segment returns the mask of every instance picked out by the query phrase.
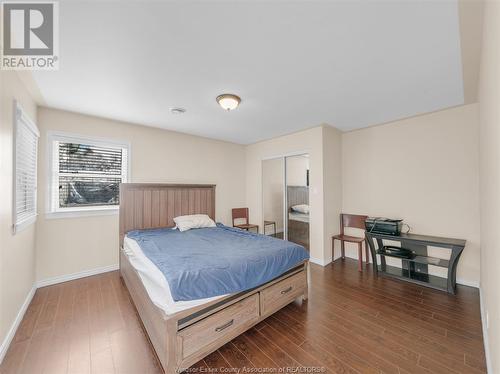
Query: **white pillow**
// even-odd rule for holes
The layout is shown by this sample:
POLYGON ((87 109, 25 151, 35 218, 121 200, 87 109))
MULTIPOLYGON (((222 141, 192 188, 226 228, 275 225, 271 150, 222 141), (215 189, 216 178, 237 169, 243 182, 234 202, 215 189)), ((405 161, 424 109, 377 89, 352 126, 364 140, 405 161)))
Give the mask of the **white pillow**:
POLYGON ((300 205, 296 205, 292 206, 292 210, 300 213, 309 214, 309 205, 305 204, 298 204, 300 205))
POLYGON ((178 216, 173 219, 177 227, 181 232, 186 231, 190 229, 196 228, 217 227, 215 223, 208 215, 204 214, 196 214, 194 215, 190 215, 178 216))

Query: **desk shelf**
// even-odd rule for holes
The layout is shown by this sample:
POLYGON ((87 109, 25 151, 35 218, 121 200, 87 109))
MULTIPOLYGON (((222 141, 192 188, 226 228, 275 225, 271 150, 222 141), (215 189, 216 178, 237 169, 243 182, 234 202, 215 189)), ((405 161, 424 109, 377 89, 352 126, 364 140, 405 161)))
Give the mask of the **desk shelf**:
POLYGON ((449 260, 439 258, 422 256, 416 256, 415 258, 410 261, 412 261, 418 263, 424 264, 441 267, 448 268, 450 263, 449 260))
POLYGON ((381 256, 391 257, 399 259, 403 261, 408 261, 423 264, 447 268, 449 267, 449 260, 434 257, 426 256, 422 256, 418 255, 412 258, 403 258, 398 256, 394 256, 377 250, 377 254, 381 256))
POLYGON ((424 286, 440 290, 443 290, 447 288, 447 278, 439 277, 438 276, 421 273, 411 272, 405 269, 397 267, 391 266, 386 265, 385 270, 383 272, 381 265, 377 265, 379 274, 383 276, 387 276, 399 279, 405 281, 409 280, 413 283, 419 284, 424 286))
POLYGON ((375 274, 390 277, 444 291, 455 295, 456 287, 456 268, 461 254, 466 244, 465 240, 435 237, 411 234, 403 234, 396 236, 366 232, 366 238, 372 254, 374 270, 375 274), (400 242, 402 248, 408 249, 413 253, 414 257, 410 258, 403 258, 378 250, 384 246, 383 240, 387 240, 400 242), (451 254, 449 259, 445 259, 428 256, 428 246, 439 248, 451 249, 451 254), (447 269, 447 277, 442 277, 435 275, 429 273, 429 266, 434 266, 447 269), (401 261, 401 267, 386 264, 386 258, 394 258, 401 261))

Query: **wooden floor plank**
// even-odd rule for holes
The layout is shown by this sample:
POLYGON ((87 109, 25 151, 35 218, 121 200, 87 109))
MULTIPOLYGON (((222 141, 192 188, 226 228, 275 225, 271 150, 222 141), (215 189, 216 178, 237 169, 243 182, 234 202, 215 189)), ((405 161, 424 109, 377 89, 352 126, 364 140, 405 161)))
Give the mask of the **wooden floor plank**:
POLYGON ((25 356, 28 350, 30 344, 30 340, 24 340, 19 342, 11 344, 9 348, 8 352, 0 366, 0 373, 11 374, 15 374, 19 373, 22 366, 25 360, 25 356))
POLYGON ((269 357, 250 339, 245 335, 241 335, 235 339, 231 342, 237 347, 237 349, 241 352, 252 362, 255 367, 260 368, 272 368, 277 369, 278 365, 269 357))
POLYGON ((216 368, 223 371, 224 367, 226 369, 231 367, 230 365, 220 353, 219 351, 215 351, 203 359, 208 368, 216 368))
MULTIPOLYGON (((413 317, 411 312, 405 313, 392 306, 387 308, 386 303, 379 300, 373 301, 365 301, 364 299, 353 301, 352 294, 361 292, 362 291, 353 290, 346 294, 342 294, 344 290, 335 292, 335 296, 341 296, 340 299, 345 299, 347 304, 353 306, 353 312, 360 315, 364 313, 369 320, 371 317, 367 315, 372 314, 378 310, 377 318, 384 320, 383 325, 388 326, 400 326, 416 334, 437 340, 443 342, 444 345, 452 343, 455 347, 461 347, 466 350, 470 347, 473 352, 480 353, 477 351, 482 351, 482 338, 479 340, 481 329, 478 327, 476 332, 477 338, 473 338, 458 334, 452 330, 446 330, 446 326, 443 327, 441 323, 437 321, 422 321, 413 317), (459 341, 461 344, 453 344, 459 341)), ((329 287, 324 283, 323 287, 317 288, 317 292, 321 293, 323 288, 329 287)), ((450 297, 444 294, 443 297, 450 297)), ((338 297, 331 299, 339 299, 338 297)), ((465 312, 464 316, 468 315, 465 312)))
MULTIPOLYGON (((382 369, 374 362, 373 355, 367 359, 364 359, 357 349, 355 353, 350 350, 345 348, 346 345, 331 335, 326 335, 321 334, 321 328, 317 329, 310 329, 289 317, 285 312, 279 311, 276 315, 271 317, 266 320, 271 326, 275 322, 279 322, 281 327, 285 333, 292 331, 294 335, 303 333, 303 343, 299 344, 302 348, 309 352, 315 351, 319 354, 329 354, 333 359, 338 359, 358 371, 364 373, 379 373, 382 369), (287 330, 281 326, 288 326, 287 330)), ((390 368, 385 367, 385 372, 392 373, 398 373, 398 367, 394 366, 390 368)))
MULTIPOLYGON (((325 362, 322 362, 304 349, 296 344, 293 340, 289 339, 282 333, 269 325, 268 325, 259 330, 259 333, 266 337, 270 341, 274 343, 282 350, 286 352, 303 367, 313 367, 319 369, 327 367, 330 369, 326 372, 337 372, 334 368, 328 367, 325 362)), ((346 367, 341 362, 340 365, 344 369, 340 372, 353 373, 353 371, 346 367)))
POLYGON ((430 372, 418 366, 418 353, 411 350, 401 344, 393 344, 382 336, 365 329, 356 327, 356 325, 335 315, 328 315, 329 311, 325 311, 326 316, 316 315, 312 318, 295 309, 294 311, 297 319, 306 324, 317 324, 323 329, 331 333, 349 340, 358 347, 365 347, 382 359, 390 364, 404 369, 411 373, 428 373, 430 372))
POLYGON ((244 336, 253 342, 264 352, 266 356, 270 357, 278 366, 284 368, 286 367, 291 368, 295 368, 300 366, 300 364, 286 352, 278 347, 275 343, 269 340, 263 335, 259 332, 266 326, 263 323, 260 330, 255 329, 251 329, 243 334, 244 336))
MULTIPOLYGON (((374 277, 368 266, 363 273, 357 272, 357 262, 346 260, 324 267, 311 264, 309 301, 294 302, 194 365, 191 372, 208 372, 222 369, 234 372, 262 368, 273 369, 311 366, 324 368, 325 372, 374 374, 443 373, 478 374, 486 372, 480 315, 478 289, 459 286, 455 296, 394 280, 374 277)), ((47 374, 91 373, 100 374, 160 374, 161 369, 129 297, 129 293, 120 280, 118 272, 111 272, 38 289, 14 338, 0 369, 1 374, 47 374)))
POLYGON ((237 368, 243 371, 255 367, 251 360, 247 357, 231 342, 224 345, 223 347, 219 348, 219 353, 222 355, 232 368, 237 368))

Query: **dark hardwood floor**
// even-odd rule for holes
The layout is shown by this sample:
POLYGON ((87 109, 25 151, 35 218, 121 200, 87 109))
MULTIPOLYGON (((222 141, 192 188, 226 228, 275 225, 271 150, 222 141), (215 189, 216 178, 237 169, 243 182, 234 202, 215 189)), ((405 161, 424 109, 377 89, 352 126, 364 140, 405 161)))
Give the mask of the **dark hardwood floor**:
MULTIPOLYGON (((454 296, 409 284, 382 278, 375 279, 369 268, 358 274, 356 261, 337 262, 324 268, 311 264, 310 299, 304 303, 296 301, 213 353, 191 368, 189 372, 208 372, 209 367, 218 369, 210 372, 233 372, 229 368, 247 368, 247 372, 260 368, 272 368, 305 366, 319 368, 332 373, 485 373, 485 364, 480 317, 478 289, 459 286, 458 295, 454 296)), ((128 297, 128 293, 116 271, 44 288, 38 290, 0 368, 1 373, 128 373, 132 374, 157 373, 161 370, 128 297)))

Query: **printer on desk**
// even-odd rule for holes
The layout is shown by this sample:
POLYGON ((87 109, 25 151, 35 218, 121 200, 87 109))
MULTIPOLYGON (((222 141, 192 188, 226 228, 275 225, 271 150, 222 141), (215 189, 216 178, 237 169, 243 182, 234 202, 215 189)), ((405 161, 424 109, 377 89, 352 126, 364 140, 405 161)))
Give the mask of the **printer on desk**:
POLYGON ((397 236, 401 234, 401 230, 403 225, 403 219, 393 219, 378 217, 368 217, 365 221, 366 232, 373 233, 388 235, 397 236))

